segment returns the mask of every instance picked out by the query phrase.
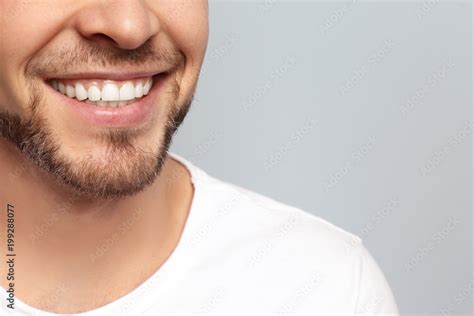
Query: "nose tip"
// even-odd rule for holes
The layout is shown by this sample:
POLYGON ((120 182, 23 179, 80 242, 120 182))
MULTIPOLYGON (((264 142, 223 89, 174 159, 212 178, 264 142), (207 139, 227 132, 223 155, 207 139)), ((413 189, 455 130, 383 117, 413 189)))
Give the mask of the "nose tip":
POLYGON ((106 5, 102 2, 81 10, 76 17, 75 27, 83 37, 96 42, 101 45, 112 45, 124 49, 134 49, 139 47, 145 43, 150 38, 159 33, 160 25, 158 17, 150 10, 146 6, 142 1, 123 1, 111 1, 106 5))

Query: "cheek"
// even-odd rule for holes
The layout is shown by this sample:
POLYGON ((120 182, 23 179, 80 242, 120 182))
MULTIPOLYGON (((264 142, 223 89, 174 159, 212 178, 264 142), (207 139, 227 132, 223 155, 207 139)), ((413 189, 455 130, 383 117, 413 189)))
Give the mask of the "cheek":
POLYGON ((204 57, 208 39, 208 16, 207 1, 201 0, 178 0, 172 1, 164 0, 162 1, 157 1, 157 5, 155 11, 159 17, 163 28, 177 47, 184 52, 190 64, 200 66, 204 57))
POLYGON ((5 13, 5 17, 2 22, 2 43, 6 44, 2 46, 2 67, 18 67, 18 65, 24 63, 48 42, 58 28, 58 22, 61 18, 59 8, 55 8, 52 4, 48 6, 48 1, 40 2, 42 1, 10 1, 6 0, 7 6, 5 13))
POLYGON ((177 48, 185 54, 186 58, 186 66, 180 80, 180 94, 178 101, 181 106, 188 100, 196 86, 199 72, 202 65, 208 42, 208 14, 207 1, 201 0, 179 0, 173 1, 164 0, 153 2, 156 6, 154 9, 155 14, 159 17, 162 29, 177 48))
POLYGON ((0 106, 12 111, 19 110, 14 108, 22 107, 28 100, 29 95, 25 83, 24 71, 29 60, 51 40, 54 36, 63 26, 61 22, 66 13, 63 6, 58 6, 57 1, 47 0, 43 1, 21 0, 9 1, 11 0, 2 0, 2 9, 4 16, 1 21, 0 40, 2 44, 0 48, 0 87, 0 106))

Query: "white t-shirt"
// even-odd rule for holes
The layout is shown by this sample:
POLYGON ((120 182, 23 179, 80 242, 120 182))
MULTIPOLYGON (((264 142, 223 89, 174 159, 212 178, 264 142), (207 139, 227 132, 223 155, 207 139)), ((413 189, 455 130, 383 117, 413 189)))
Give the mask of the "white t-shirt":
MULTIPOLYGON (((372 315, 398 314, 394 298, 383 274, 359 238, 316 216, 266 197, 214 178, 181 157, 170 154, 187 167, 191 175, 195 191, 189 215, 182 235, 176 249, 160 269, 133 291, 113 302, 97 309, 79 314, 84 316, 107 315, 159 315, 165 313, 263 313, 267 314, 280 313, 342 314, 347 315, 361 314, 372 315)), ((6 308, 6 291, 2 288, 1 315, 59 315, 41 311, 25 304, 16 298, 14 311, 6 308)))

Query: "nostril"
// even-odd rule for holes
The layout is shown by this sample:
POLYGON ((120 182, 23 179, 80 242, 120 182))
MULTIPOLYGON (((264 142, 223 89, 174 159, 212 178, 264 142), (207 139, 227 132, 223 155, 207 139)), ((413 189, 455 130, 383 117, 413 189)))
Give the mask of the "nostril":
POLYGON ((88 39, 97 43, 100 45, 104 46, 108 46, 112 45, 116 47, 119 46, 118 42, 116 42, 113 38, 106 35, 102 33, 96 33, 89 36, 88 35, 88 39))

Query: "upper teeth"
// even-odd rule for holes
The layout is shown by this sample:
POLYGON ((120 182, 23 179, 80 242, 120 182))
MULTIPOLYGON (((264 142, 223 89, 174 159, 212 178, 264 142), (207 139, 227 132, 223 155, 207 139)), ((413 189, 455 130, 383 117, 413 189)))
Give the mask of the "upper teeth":
POLYGON ((131 81, 126 81, 119 83, 110 80, 106 80, 99 84, 96 80, 88 84, 84 81, 76 81, 70 80, 64 81, 52 80, 52 86, 58 91, 71 98, 75 98, 80 101, 86 101, 100 102, 99 106, 107 102, 101 102, 99 101, 108 101, 112 103, 118 102, 122 103, 130 103, 135 99, 141 98, 149 93, 152 85, 152 79, 150 76, 149 78, 131 81))

